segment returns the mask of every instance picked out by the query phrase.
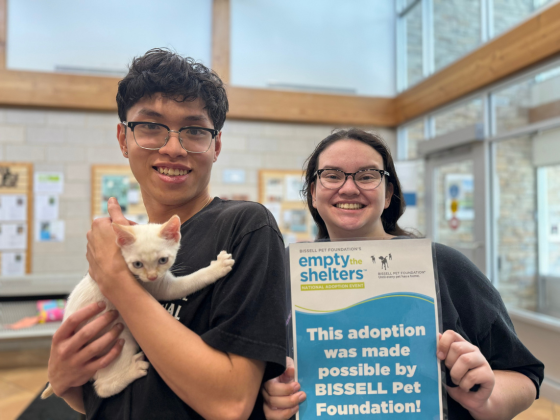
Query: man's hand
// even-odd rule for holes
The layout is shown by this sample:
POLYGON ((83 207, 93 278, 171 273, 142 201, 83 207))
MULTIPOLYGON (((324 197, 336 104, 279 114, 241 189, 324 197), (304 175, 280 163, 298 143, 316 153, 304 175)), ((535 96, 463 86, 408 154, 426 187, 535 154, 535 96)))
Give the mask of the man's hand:
POLYGON ((287 357, 286 364, 286 371, 280 376, 268 381, 263 385, 262 392, 264 400, 264 412, 267 420, 278 420, 289 419, 298 411, 300 403, 306 400, 306 395, 303 391, 298 392, 301 387, 299 383, 294 381, 295 373, 294 362, 292 358, 287 357))
POLYGON ((113 222, 125 225, 134 224, 125 219, 116 199, 111 197, 108 202, 108 209, 110 217, 98 218, 93 221, 91 230, 87 234, 88 243, 86 256, 89 263, 89 274, 97 283, 102 293, 109 298, 114 286, 118 286, 118 280, 127 276, 131 278, 128 268, 122 256, 120 249, 116 243, 116 237, 111 224, 113 222))
POLYGON ((447 387, 447 391, 452 398, 459 403, 472 414, 475 412, 484 412, 491 409, 489 406, 489 400, 494 388, 495 382, 495 376, 488 362, 477 347, 467 341, 457 333, 450 329, 440 336, 437 348, 437 357, 444 362, 449 371, 452 380, 458 387, 447 387), (481 385, 476 392, 470 391, 476 385, 481 385))
POLYGON ((109 331, 91 342, 89 341, 96 337, 119 316, 116 311, 109 311, 100 316, 77 331, 78 327, 83 323, 101 313, 105 308, 105 302, 91 304, 75 312, 66 319, 55 333, 53 337, 48 367, 48 379, 56 395, 64 397, 65 393, 71 388, 83 385, 94 375, 96 371, 110 364, 120 353, 125 340, 117 339, 123 328, 122 324, 117 324, 109 331))

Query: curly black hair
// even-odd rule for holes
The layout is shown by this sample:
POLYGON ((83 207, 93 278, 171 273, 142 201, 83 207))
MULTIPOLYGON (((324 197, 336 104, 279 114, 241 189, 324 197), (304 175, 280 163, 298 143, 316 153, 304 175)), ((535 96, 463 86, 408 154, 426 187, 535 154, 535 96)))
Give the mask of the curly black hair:
POLYGON ((224 84, 217 74, 202 64, 191 58, 181 56, 167 49, 156 48, 148 51, 143 56, 134 58, 129 68, 128 74, 119 82, 117 97, 118 115, 121 121, 127 121, 126 114, 130 108, 143 98, 159 93, 166 97, 171 98, 179 102, 201 99, 216 130, 221 130, 224 124, 229 107, 224 84))
POLYGON ((405 203, 404 198, 391 154, 389 149, 381 137, 356 128, 352 128, 347 130, 340 129, 335 131, 320 142, 312 153, 305 162, 304 175, 304 184, 302 192, 306 199, 308 208, 318 228, 317 239, 329 239, 329 234, 326 225, 324 221, 313 204, 312 189, 316 180, 315 174, 318 169, 318 163, 319 157, 324 150, 334 143, 340 140, 350 139, 362 142, 370 146, 380 154, 383 160, 383 168, 390 173, 390 176, 384 178, 386 183, 391 183, 393 186, 393 193, 389 207, 384 210, 381 216, 383 227, 386 233, 397 236, 409 236, 414 237, 415 235, 402 229, 398 226, 397 222, 404 212, 405 208, 405 203))

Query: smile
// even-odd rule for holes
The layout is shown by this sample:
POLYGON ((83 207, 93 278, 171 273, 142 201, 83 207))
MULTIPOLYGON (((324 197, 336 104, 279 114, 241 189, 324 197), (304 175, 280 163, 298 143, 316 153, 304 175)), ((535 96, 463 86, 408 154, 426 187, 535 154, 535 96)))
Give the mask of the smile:
POLYGON ((154 167, 155 171, 156 170, 161 174, 163 174, 169 176, 180 176, 185 175, 191 172, 191 170, 187 170, 162 167, 154 167))
POLYGON ((351 210, 357 210, 362 208, 365 207, 363 204, 355 203, 337 203, 339 204, 335 204, 335 207, 342 209, 351 210))

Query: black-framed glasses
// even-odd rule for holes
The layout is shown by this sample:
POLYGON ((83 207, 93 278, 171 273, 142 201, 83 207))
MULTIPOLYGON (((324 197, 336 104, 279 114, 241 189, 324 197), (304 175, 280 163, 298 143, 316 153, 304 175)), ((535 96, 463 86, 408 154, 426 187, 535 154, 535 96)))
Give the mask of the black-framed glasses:
POLYGON ((381 169, 365 169, 352 173, 347 173, 337 169, 330 169, 321 169, 316 171, 314 175, 318 177, 321 184, 324 188, 331 189, 340 189, 345 183, 349 176, 352 177, 356 185, 361 189, 368 190, 372 190, 378 187, 381 183, 384 176, 390 176, 389 172, 381 169))
POLYGON ((183 149, 190 153, 203 153, 209 150, 212 142, 219 132, 218 130, 203 127, 191 126, 182 127, 178 131, 172 130, 164 124, 148 122, 129 122, 123 121, 122 123, 132 131, 136 144, 143 149, 152 150, 158 150, 166 145, 172 132, 178 134, 179 141, 183 149))

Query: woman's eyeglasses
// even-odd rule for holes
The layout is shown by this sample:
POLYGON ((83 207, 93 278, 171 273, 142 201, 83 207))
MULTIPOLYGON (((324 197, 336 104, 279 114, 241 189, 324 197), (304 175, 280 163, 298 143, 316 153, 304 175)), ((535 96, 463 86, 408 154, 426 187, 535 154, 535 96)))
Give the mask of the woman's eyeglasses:
POLYGON ((321 184, 324 188, 331 189, 340 189, 345 183, 349 176, 352 177, 357 186, 361 189, 368 190, 372 190, 378 187, 381 183, 384 176, 391 176, 387 171, 379 169, 366 169, 351 173, 347 173, 337 169, 320 169, 315 172, 314 176, 318 177, 321 184))

